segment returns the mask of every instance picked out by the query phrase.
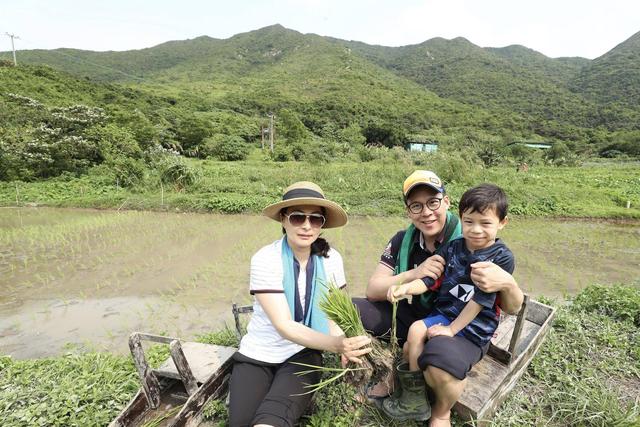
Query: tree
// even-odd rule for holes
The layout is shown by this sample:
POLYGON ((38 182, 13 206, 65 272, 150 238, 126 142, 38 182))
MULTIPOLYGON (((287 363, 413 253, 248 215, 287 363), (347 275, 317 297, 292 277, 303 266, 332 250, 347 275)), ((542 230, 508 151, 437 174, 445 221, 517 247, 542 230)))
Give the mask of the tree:
POLYGON ((181 146, 182 152, 186 154, 193 155, 197 154, 198 150, 204 139, 212 135, 212 129, 210 124, 208 121, 198 117, 192 116, 179 121, 176 131, 176 137, 181 146))
POLYGON ((366 139, 366 143, 370 145, 383 145, 390 148, 396 146, 403 146, 405 139, 405 131, 400 126, 390 123, 370 122, 363 131, 364 136, 366 139))
POLYGON ((293 144, 304 140, 309 135, 309 131, 298 117, 295 112, 287 109, 281 109, 277 118, 276 130, 278 134, 286 139, 288 143, 293 144))

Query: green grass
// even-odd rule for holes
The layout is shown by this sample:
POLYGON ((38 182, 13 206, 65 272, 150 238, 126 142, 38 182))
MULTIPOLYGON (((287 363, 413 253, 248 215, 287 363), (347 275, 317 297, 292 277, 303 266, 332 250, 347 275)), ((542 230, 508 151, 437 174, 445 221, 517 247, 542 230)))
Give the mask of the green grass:
POLYGON ((367 163, 351 162, 316 164, 297 162, 272 162, 259 159, 237 162, 191 161, 191 166, 198 171, 196 182, 179 191, 160 184, 152 172, 140 186, 130 189, 121 188, 100 168, 96 168, 87 175, 79 177, 66 176, 38 182, 0 182, 0 206, 31 205, 125 209, 179 210, 186 211, 236 213, 259 212, 264 206, 279 199, 284 188, 296 180, 312 180, 321 185, 328 197, 342 204, 350 214, 379 216, 403 214, 401 186, 406 176, 416 168, 433 169, 444 179, 455 209, 460 196, 469 187, 484 181, 496 183, 505 189, 510 199, 511 215, 567 217, 622 218, 640 219, 640 169, 637 163, 594 164, 577 167, 535 166, 527 173, 516 172, 514 168, 500 167, 483 169, 478 167, 468 168, 463 164, 436 157, 424 157, 415 164, 400 152, 385 159, 367 163))
MULTIPOLYGON (((494 426, 637 426, 640 421, 640 344, 640 288, 631 286, 619 285, 610 287, 590 286, 567 303, 557 303, 558 313, 551 330, 533 361, 492 420, 494 426)), ((6 356, 0 357, 0 417, 3 426, 45 425, 50 426, 106 425, 125 405, 138 387, 136 375, 130 357, 102 353, 86 353, 36 360, 15 361, 6 356)), ((361 426, 396 425, 374 411, 354 401, 355 391, 344 382, 321 390, 316 398, 314 412, 302 420, 305 426, 361 426)), ((234 333, 228 328, 199 337, 199 341, 227 345, 238 345, 234 333)), ((216 401, 207 406, 206 413, 218 425, 225 426, 226 410, 222 401, 216 401)), ((152 364, 166 356, 166 349, 154 347, 151 351, 152 364)), ((337 366, 339 362, 335 355, 326 355, 327 366, 337 366)), ((454 425, 463 425, 461 421, 454 418, 454 425)), ((416 426, 411 423, 401 423, 407 426, 416 426)))

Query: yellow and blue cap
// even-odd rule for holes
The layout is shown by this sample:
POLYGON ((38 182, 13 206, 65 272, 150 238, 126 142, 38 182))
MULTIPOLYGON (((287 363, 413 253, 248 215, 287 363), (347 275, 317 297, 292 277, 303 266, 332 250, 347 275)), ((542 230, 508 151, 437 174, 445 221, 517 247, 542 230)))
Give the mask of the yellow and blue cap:
POLYGON ((425 185, 444 195, 445 191, 443 182, 434 172, 426 170, 416 170, 406 178, 403 184, 403 193, 405 200, 411 191, 416 187, 421 185, 425 185))

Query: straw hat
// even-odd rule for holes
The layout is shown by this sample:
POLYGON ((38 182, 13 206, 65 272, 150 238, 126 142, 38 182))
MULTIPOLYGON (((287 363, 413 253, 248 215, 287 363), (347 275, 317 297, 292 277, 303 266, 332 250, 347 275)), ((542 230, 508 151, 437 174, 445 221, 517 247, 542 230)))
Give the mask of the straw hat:
POLYGON ((343 208, 336 203, 325 198, 323 191, 318 185, 312 182, 305 181, 301 181, 293 184, 286 188, 282 197, 282 201, 270 205, 264 208, 262 213, 266 216, 276 221, 281 222, 280 211, 284 208, 293 206, 310 205, 324 207, 326 220, 323 228, 333 228, 345 225, 348 221, 347 215, 343 208))

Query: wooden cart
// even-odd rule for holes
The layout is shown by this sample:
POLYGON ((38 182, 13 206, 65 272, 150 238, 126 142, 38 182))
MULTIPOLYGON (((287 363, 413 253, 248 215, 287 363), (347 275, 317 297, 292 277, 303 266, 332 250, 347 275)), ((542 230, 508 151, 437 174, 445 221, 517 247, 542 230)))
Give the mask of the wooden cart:
POLYGON ((507 316, 501 320, 500 324, 487 354, 468 374, 468 381, 462 396, 452 409, 463 418, 476 420, 479 426, 489 420, 497 408, 505 399, 524 372, 536 353, 549 330, 555 314, 555 308, 531 299, 525 295, 524 303, 521 310, 517 316, 507 316))
MULTIPOLYGON (((497 408, 504 400, 522 375, 533 358, 549 330, 555 314, 555 308, 531 299, 526 295, 521 309, 517 316, 505 315, 501 321, 486 356, 468 373, 468 381, 464 391, 458 402, 454 406, 453 410, 462 418, 475 420, 479 426, 485 421, 489 420, 497 408)), ((252 312, 252 306, 238 306, 234 303, 232 309, 238 338, 242 334, 241 329, 240 314, 252 312)))
POLYGON ((154 425, 175 427, 188 426, 198 426, 202 419, 202 411, 209 400, 218 398, 226 394, 232 363, 231 357, 236 350, 236 348, 191 342, 183 342, 179 339, 136 332, 129 337, 129 345, 141 383, 141 388, 117 418, 110 423, 108 427, 118 427, 141 426, 152 421, 158 421, 154 425), (142 345, 143 340, 169 345, 171 356, 157 369, 153 369, 148 365, 142 345))

